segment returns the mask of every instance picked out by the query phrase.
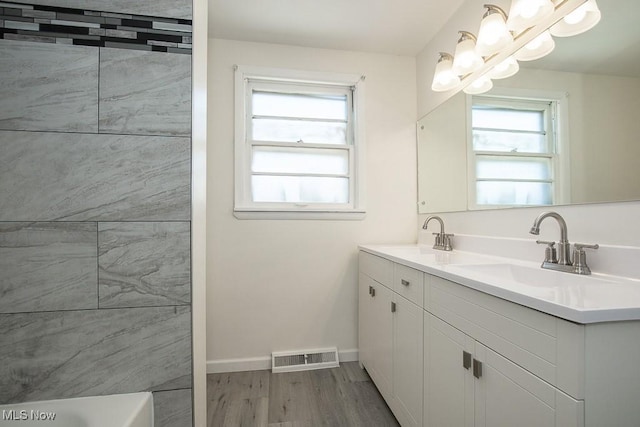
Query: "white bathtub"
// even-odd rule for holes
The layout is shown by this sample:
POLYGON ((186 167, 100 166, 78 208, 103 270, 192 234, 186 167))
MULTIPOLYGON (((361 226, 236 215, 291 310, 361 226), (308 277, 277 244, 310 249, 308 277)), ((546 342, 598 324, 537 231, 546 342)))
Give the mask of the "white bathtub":
POLYGON ((104 396, 42 401, 14 404, 0 405, 0 427, 14 426, 27 427, 37 426, 56 427, 153 427, 153 401, 151 392, 122 394, 104 396))

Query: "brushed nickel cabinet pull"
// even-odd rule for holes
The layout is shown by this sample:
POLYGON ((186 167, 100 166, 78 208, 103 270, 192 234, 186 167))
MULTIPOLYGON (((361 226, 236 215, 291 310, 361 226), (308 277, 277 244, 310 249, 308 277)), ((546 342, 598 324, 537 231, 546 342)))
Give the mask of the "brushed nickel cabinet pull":
POLYGON ((463 351, 463 367, 468 370, 470 369, 472 362, 472 354, 465 351, 463 351))
POLYGON ((479 378, 477 379, 481 378, 482 374, 482 362, 479 361, 475 359, 473 359, 473 373, 474 377, 479 378))

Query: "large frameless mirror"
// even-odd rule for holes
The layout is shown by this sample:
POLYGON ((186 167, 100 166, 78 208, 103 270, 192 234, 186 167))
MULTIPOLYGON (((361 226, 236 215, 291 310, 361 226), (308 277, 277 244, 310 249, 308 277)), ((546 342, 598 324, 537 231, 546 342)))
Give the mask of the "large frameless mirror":
POLYGON ((602 18, 599 24, 587 32, 573 37, 555 39, 556 47, 550 55, 534 61, 520 62, 520 72, 506 79, 495 80, 493 89, 480 95, 470 95, 460 92, 418 121, 418 212, 425 213, 511 207, 640 200, 640 142, 640 30, 635 21, 640 12, 640 3, 635 0, 599 1, 602 18))

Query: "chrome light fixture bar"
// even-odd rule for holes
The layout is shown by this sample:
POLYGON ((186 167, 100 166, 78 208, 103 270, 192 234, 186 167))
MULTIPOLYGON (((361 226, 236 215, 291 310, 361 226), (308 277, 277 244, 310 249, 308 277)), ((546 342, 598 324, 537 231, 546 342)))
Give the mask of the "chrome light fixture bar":
MULTIPOLYGON (((449 55, 444 61, 441 56, 438 63, 451 61, 451 70, 460 80, 459 84, 453 85, 454 78, 448 78, 449 85, 437 84, 438 76, 434 75, 433 91, 447 91, 464 89, 480 79, 473 88, 469 87, 465 92, 474 94, 483 89, 488 90, 492 87, 491 79, 505 78, 514 75, 519 69, 518 60, 531 60, 539 58, 551 52, 555 44, 551 35, 557 32, 559 36, 578 34, 592 28, 600 19, 600 13, 594 0, 512 0, 510 11, 508 17, 495 5, 484 5, 488 9, 483 16, 478 40, 470 32, 460 31, 461 36, 456 47, 456 51, 452 61, 449 55), (491 54, 492 49, 487 47, 493 39, 489 36, 489 43, 485 42, 486 38, 484 27, 490 23, 498 24, 498 17, 505 22, 507 29, 511 29, 512 41, 491 54), (469 45, 475 45, 474 50, 481 63, 477 59, 469 60, 473 56, 469 52, 469 45), (466 67, 456 65, 459 52, 466 67), (489 22, 484 21, 494 15, 489 22)), ((436 67, 436 75, 444 66, 436 67)))

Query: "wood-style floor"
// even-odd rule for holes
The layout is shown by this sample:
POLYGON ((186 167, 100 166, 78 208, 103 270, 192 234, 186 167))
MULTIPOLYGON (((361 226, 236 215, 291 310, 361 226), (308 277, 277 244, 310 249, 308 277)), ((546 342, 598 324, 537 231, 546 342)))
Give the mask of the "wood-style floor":
POLYGON ((313 427, 317 426, 354 427, 399 426, 396 420, 366 372, 360 368, 357 362, 341 363, 340 368, 273 374, 268 370, 232 373, 212 374, 207 375, 208 427, 252 427, 256 426, 273 427, 313 427))

